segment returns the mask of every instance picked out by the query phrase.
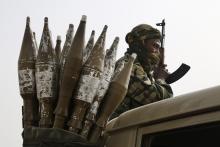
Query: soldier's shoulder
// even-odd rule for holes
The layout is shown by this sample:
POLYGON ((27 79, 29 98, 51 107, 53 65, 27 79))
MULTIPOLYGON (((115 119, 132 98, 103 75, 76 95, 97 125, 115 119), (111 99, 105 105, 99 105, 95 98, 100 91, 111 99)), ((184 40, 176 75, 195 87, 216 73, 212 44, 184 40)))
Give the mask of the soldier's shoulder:
MULTIPOLYGON (((134 77, 134 76, 140 78, 141 79, 145 77, 146 75, 146 74, 143 68, 139 62, 135 61, 133 64, 131 76, 134 77)), ((116 65, 116 67, 123 63, 129 62, 128 61, 129 58, 128 55, 126 55, 117 60, 116 65)))
MULTIPOLYGON (((120 58, 116 61, 116 65, 121 63, 122 62, 126 62, 124 63, 128 62, 129 58, 129 55, 125 54, 124 56, 120 58)), ((142 68, 140 64, 140 63, 135 61, 133 64, 133 67, 138 67, 142 68)))

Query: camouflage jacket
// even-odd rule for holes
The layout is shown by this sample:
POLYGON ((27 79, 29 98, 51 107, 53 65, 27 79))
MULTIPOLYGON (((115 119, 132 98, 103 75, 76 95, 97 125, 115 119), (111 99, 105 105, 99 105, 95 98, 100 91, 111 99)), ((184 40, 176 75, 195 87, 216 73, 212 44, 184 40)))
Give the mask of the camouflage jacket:
MULTIPOLYGON (((112 115, 111 118, 117 117, 119 115, 124 112, 137 107, 154 102, 164 99, 169 98, 173 96, 173 93, 171 87, 166 83, 164 79, 154 79, 153 74, 153 70, 148 70, 143 68, 140 63, 136 60, 134 63, 131 75, 127 93, 123 101, 112 115)), ((119 59, 117 63, 124 60, 127 61, 126 54, 123 58, 119 59)), ((116 67, 117 69, 117 65, 116 63, 116 67)))

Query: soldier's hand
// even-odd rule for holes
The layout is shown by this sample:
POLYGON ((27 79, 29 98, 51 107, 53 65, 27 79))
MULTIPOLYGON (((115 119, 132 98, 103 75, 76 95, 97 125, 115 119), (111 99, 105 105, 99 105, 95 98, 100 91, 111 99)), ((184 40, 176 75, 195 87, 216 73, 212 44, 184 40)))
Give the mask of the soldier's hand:
POLYGON ((167 78, 169 74, 168 69, 166 69, 166 66, 168 65, 165 64, 161 66, 158 66, 154 71, 154 78, 157 79, 166 79, 167 78))

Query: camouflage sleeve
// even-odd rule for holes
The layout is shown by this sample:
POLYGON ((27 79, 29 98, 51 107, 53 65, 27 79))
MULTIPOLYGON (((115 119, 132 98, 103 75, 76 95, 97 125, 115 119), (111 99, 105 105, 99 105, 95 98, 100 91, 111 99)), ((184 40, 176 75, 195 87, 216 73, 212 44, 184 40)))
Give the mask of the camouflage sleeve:
POLYGON ((133 68, 132 75, 130 80, 129 87, 128 91, 127 96, 133 99, 139 103, 143 105, 146 104, 161 100, 167 98, 174 96, 171 88, 164 80, 160 79, 155 80, 153 77, 153 73, 150 73, 150 72, 147 74, 140 65, 137 64, 133 66, 133 68))
POLYGON ((164 99, 168 98, 173 97, 173 92, 171 86, 164 81, 166 80, 161 79, 157 79, 155 83, 155 88, 156 86, 155 90, 158 91, 158 97, 162 99, 164 99))
MULTIPOLYGON (((164 99, 169 98, 173 96, 173 93, 171 87, 164 80, 160 79, 155 80, 153 77, 153 73, 149 73, 147 74, 143 69, 139 63, 135 63, 133 66, 131 76, 127 93, 121 104, 119 105, 110 118, 110 119, 114 118, 118 116, 122 113, 131 109, 147 104, 158 101, 164 99)), ((119 64, 121 60, 125 60, 123 58, 118 61, 119 64)), ((117 63, 116 66, 117 68, 117 63)))

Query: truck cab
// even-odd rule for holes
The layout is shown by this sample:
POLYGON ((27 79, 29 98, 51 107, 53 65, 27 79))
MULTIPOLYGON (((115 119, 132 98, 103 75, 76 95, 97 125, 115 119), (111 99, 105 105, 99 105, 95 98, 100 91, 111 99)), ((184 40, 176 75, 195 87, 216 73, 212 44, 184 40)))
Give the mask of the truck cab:
POLYGON ((209 147, 220 146, 220 141, 218 140, 220 135, 220 86, 214 87, 186 94, 167 99, 157 102, 146 105, 133 109, 122 114, 118 117, 112 120, 107 124, 105 133, 106 139, 105 146, 108 147, 184 147, 188 146, 201 147, 209 147))

